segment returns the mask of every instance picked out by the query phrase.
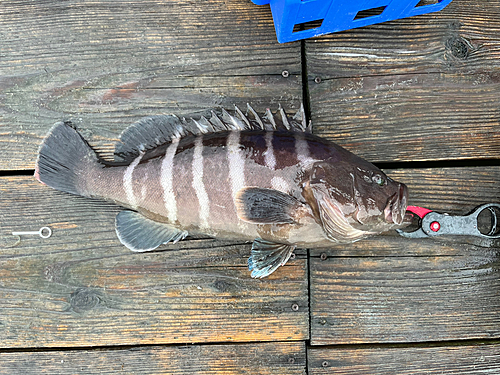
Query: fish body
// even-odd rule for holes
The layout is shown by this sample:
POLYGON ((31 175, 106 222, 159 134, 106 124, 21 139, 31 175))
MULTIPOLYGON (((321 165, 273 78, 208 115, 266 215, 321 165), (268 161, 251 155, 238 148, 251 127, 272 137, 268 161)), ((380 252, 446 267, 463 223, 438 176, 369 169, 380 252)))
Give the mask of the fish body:
POLYGON ((335 144, 310 133, 302 111, 290 119, 281 108, 275 116, 268 110, 265 116, 259 116, 249 106, 246 115, 236 108, 233 116, 224 111, 199 117, 154 116, 140 120, 124 131, 115 150, 115 162, 111 163, 101 160, 76 130, 69 123, 58 123, 51 130, 41 145, 34 175, 39 181, 59 190, 88 197, 110 200, 129 209, 119 213, 116 219, 116 231, 121 242, 133 251, 150 251, 164 243, 180 241, 189 234, 205 234, 219 238, 254 241, 249 262, 253 277, 264 277, 286 262, 296 247, 326 247, 334 243, 349 243, 380 232, 407 225, 411 219, 406 215, 407 189, 405 185, 392 180, 374 165, 335 144))

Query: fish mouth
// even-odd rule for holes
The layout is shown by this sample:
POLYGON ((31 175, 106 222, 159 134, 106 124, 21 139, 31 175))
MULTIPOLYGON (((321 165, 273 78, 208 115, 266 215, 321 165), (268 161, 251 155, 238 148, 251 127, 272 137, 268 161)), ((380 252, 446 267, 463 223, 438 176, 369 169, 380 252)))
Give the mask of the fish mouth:
POLYGON ((385 220, 389 223, 393 223, 399 226, 404 226, 409 225, 412 221, 413 216, 411 214, 407 214, 406 212, 408 197, 408 187, 404 184, 400 183, 397 192, 390 197, 384 210, 385 220))

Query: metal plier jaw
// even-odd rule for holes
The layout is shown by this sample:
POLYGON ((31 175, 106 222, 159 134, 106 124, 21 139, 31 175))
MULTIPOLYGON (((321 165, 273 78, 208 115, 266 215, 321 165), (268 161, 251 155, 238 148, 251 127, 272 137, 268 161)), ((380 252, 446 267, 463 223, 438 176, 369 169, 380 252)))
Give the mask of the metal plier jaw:
POLYGON ((407 211, 421 218, 420 228, 412 232, 406 232, 401 229, 396 230, 401 236, 409 238, 425 238, 446 235, 472 236, 491 240, 500 239, 500 204, 496 203, 490 203, 479 206, 471 213, 465 216, 444 214, 438 213, 428 209, 416 206, 408 206, 407 211), (478 219, 479 215, 487 209, 491 215, 491 221, 487 233, 484 233, 479 230, 478 219))

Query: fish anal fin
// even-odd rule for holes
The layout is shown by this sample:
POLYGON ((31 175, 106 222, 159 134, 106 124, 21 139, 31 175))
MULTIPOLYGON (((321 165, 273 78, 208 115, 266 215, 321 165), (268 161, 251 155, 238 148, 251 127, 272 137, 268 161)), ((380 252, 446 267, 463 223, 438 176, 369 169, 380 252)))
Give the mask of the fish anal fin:
POLYGON ((250 277, 255 278, 262 278, 267 276, 274 272, 277 268, 286 264, 295 248, 295 245, 293 245, 278 243, 258 238, 253 242, 250 259, 248 261, 249 268, 252 272, 250 277))
POLYGON ((295 198, 277 190, 264 188, 248 187, 240 190, 236 196, 236 205, 238 216, 241 220, 256 224, 292 224, 297 222, 296 217, 300 212, 303 204, 295 198))
POLYGON ((183 231, 168 224, 152 220, 134 211, 125 210, 120 212, 116 217, 115 224, 116 233, 121 243, 131 250, 137 252, 144 252, 154 250, 159 246, 170 242, 174 243, 185 238, 189 232, 183 231))

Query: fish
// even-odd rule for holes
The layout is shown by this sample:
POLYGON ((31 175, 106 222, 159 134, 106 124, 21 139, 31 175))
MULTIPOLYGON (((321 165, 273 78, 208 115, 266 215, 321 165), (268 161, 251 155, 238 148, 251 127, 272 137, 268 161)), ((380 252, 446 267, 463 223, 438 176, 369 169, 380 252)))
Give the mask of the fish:
POLYGON ((269 109, 261 116, 248 104, 245 114, 236 105, 233 111, 213 109, 201 114, 181 117, 174 115, 156 115, 143 118, 124 129, 116 145, 113 161, 103 160, 69 121, 58 122, 51 129, 40 146, 35 168, 35 179, 57 190, 86 197, 102 199, 116 203, 125 209, 116 215, 115 227, 118 240, 133 252, 151 251, 166 243, 176 243, 189 236, 206 235, 217 238, 253 242, 248 263, 252 278, 266 277, 288 261, 295 248, 318 248, 329 247, 336 243, 350 243, 388 230, 401 228, 411 223, 411 215, 407 214, 408 189, 405 184, 395 181, 374 165, 340 146, 311 132, 311 122, 307 123, 303 105, 292 118, 281 107, 274 113, 269 109))

